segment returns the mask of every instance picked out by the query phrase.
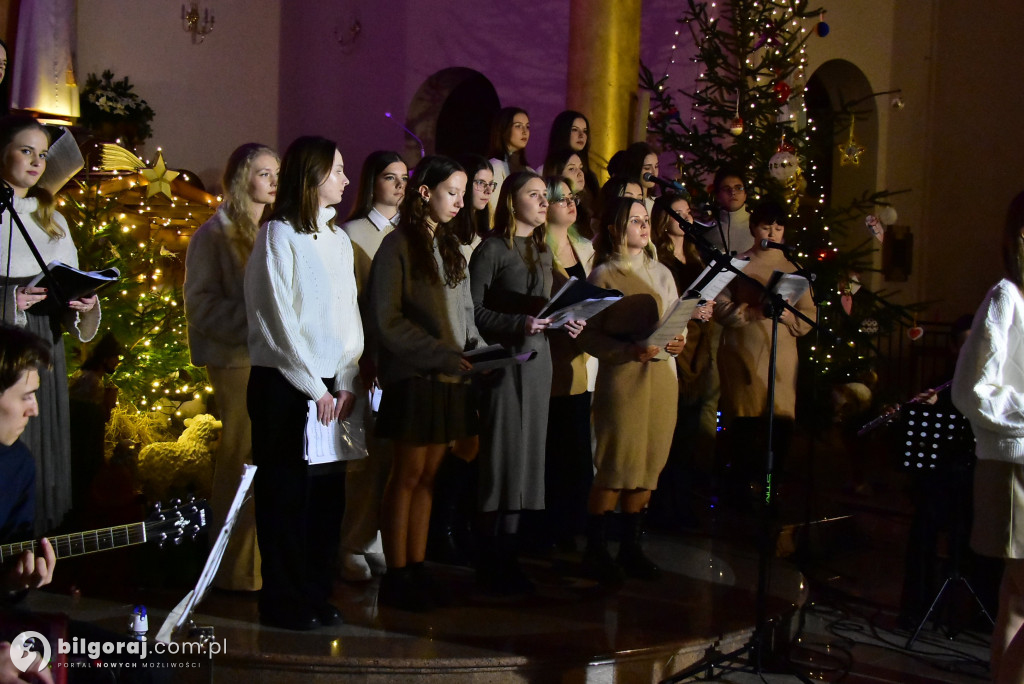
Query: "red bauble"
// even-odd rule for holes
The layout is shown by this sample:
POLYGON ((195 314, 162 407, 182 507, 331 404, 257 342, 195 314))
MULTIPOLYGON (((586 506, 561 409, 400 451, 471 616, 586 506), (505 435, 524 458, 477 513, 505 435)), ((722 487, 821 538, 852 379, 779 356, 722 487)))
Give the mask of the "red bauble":
POLYGON ((791 96, 791 88, 789 84, 784 81, 779 81, 774 84, 773 89, 776 99, 779 104, 785 104, 791 96))

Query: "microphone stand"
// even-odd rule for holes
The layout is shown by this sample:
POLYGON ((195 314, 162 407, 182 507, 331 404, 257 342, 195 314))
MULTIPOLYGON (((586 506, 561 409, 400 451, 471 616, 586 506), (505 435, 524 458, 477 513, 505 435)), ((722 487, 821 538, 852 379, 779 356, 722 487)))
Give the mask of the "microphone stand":
MULTIPOLYGON (((30 236, 25 226, 13 205, 14 193, 13 189, 7 182, 0 182, 0 218, 4 211, 8 212, 13 222, 18 228, 49 285, 53 295, 61 308, 66 307, 69 302, 63 294, 57 281, 50 277, 50 271, 47 265, 30 236)), ((11 255, 8 247, 6 272, 9 276, 5 279, 9 282, 10 264, 11 255)), ((3 306, 2 317, 6 320, 7 297, 5 295, 3 306)))
MULTIPOLYGON (((775 415, 774 411, 779 318, 786 309, 816 329, 817 324, 792 306, 779 293, 771 292, 763 285, 732 265, 731 258, 715 248, 696 230, 694 225, 684 219, 675 211, 668 209, 668 214, 677 221, 684 232, 701 249, 711 256, 709 260, 722 270, 729 270, 762 292, 767 300, 766 310, 772 321, 766 404, 767 428, 767 442, 764 455, 764 489, 760 507, 762 527, 758 546, 758 581, 755 602, 755 627, 749 641, 737 650, 723 654, 713 646, 709 647, 701 660, 673 675, 662 680, 660 684, 674 683, 702 675, 707 679, 714 677, 714 668, 729 669, 728 664, 745 662, 758 674, 763 673, 762 664, 767 638, 767 593, 771 562, 778 534, 777 509, 772 488, 774 469, 773 436, 775 415)), ((786 669, 800 681, 811 684, 811 680, 790 666, 786 669)))

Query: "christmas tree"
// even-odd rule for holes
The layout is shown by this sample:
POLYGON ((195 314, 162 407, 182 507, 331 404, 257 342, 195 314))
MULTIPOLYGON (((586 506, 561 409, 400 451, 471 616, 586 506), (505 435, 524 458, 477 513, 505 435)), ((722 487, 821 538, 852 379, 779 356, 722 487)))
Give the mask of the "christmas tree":
MULTIPOLYGON (((807 43, 812 34, 827 35, 822 8, 810 8, 805 0, 730 0, 710 3, 688 0, 678 33, 691 35, 700 72, 694 89, 672 91, 666 75, 659 78, 642 65, 640 85, 651 93, 648 131, 655 144, 676 156, 679 179, 698 204, 711 202, 709 180, 724 165, 746 170, 749 202, 772 199, 789 207, 791 218, 785 241, 798 247, 798 260, 817 277, 814 282, 821 327, 835 336, 807 337, 800 342, 813 378, 843 383, 858 378, 872 368, 874 342, 878 334, 890 331, 898 322, 911 323, 913 307, 898 306, 887 300, 891 293, 862 287, 859 275, 871 271, 876 242, 866 230, 862 241, 844 239, 869 216, 879 213, 893 193, 868 189, 847 206, 835 206, 816 171, 817 161, 832 155, 833 129, 818 135, 816 123, 804 110, 807 43)), ((840 149, 840 163, 859 164, 863 150, 852 137, 858 102, 843 103, 840 113, 827 119, 849 127, 849 143, 840 149)))
MULTIPOLYGON (((166 170, 161 153, 152 169, 122 150, 132 161, 124 171, 103 172, 94 167, 84 180, 77 180, 58 196, 59 209, 67 219, 78 250, 81 269, 90 270, 113 266, 119 269, 122 279, 102 292, 101 335, 110 331, 124 347, 123 359, 111 378, 119 391, 119 403, 142 410, 162 410, 173 414, 184 402, 204 399, 210 391, 204 369, 190 365, 182 294, 184 249, 189 235, 213 213, 218 199, 191 185, 176 172, 166 170)), ((69 370, 76 368, 88 350, 69 347, 69 370)))

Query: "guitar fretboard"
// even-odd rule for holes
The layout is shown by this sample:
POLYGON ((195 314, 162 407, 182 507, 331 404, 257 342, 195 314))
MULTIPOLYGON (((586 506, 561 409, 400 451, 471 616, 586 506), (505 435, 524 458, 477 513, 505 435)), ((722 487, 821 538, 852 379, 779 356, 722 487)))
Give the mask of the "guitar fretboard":
MULTIPOLYGON (((131 524, 78 533, 48 537, 58 559, 81 555, 143 543, 147 540, 145 522, 131 524)), ((0 546, 0 564, 27 551, 38 552, 40 547, 40 541, 33 540, 0 546)))

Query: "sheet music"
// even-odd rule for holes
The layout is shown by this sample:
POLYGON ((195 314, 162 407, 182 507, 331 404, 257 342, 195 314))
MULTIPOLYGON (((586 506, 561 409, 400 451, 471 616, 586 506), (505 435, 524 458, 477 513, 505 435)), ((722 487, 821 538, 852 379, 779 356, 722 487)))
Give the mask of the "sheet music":
POLYGON ((304 438, 305 460, 311 465, 341 461, 355 460, 366 456, 364 427, 362 417, 367 404, 357 400, 350 416, 344 420, 332 420, 330 424, 325 426, 318 420, 316 401, 308 400, 307 417, 304 438))
POLYGON ((212 547, 196 585, 175 607, 165 620, 156 636, 157 641, 169 643, 173 635, 186 625, 199 602, 206 596, 219 568, 240 510, 252 483, 257 467, 253 465, 244 465, 243 473, 225 520, 212 547))
POLYGON ((616 290, 601 288, 571 276, 558 292, 550 298, 548 302, 538 315, 538 318, 551 318, 550 329, 560 329, 571 320, 587 320, 622 298, 623 294, 616 290))
POLYGON ((473 364, 472 371, 459 373, 463 375, 470 375, 484 371, 527 362, 536 356, 536 351, 532 350, 515 355, 501 345, 491 345, 464 352, 463 356, 473 364))
POLYGON ((808 279, 799 275, 775 271, 773 273, 770 288, 773 293, 778 294, 788 303, 791 305, 795 304, 810 288, 810 283, 808 279))
POLYGON ((663 348, 672 341, 674 337, 684 332, 691 317, 699 303, 700 299, 693 296, 679 298, 661 320, 655 330, 642 344, 646 346, 657 346, 661 349, 656 358, 661 359, 672 358, 663 348))
MULTIPOLYGON (((707 266, 704 270, 685 291, 698 293, 700 299, 707 301, 714 300, 720 293, 735 277, 735 273, 727 269, 722 269, 714 263, 707 266)), ((750 262, 746 259, 731 258, 731 265, 742 272, 750 262)))

